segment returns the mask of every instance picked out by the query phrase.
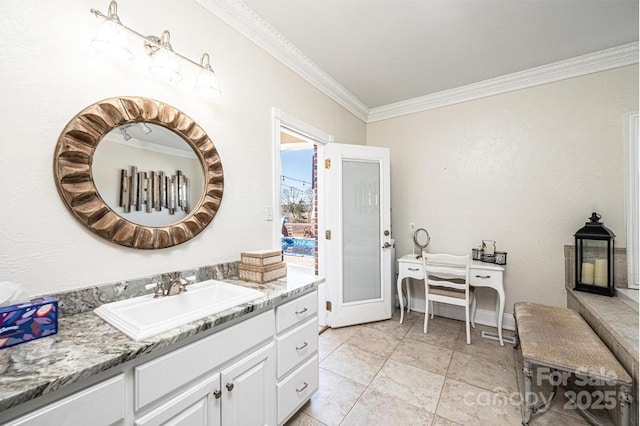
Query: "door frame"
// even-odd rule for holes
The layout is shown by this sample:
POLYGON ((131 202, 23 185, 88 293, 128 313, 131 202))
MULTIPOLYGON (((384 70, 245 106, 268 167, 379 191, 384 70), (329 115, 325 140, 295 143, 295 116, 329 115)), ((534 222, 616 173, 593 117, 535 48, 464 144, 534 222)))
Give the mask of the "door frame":
MULTIPOLYGON (((280 186, 281 164, 280 154, 281 150, 280 135, 282 128, 317 146, 317 209, 318 233, 317 239, 318 249, 318 275, 322 277, 328 277, 325 239, 321 238, 325 225, 325 177, 324 172, 325 146, 334 142, 334 136, 274 107, 272 111, 272 136, 273 150, 272 167, 273 183, 272 214, 273 219, 272 234, 273 247, 281 247, 282 242, 280 238, 281 228, 279 217, 280 201, 280 186)), ((320 325, 325 325, 327 320, 327 312, 325 308, 325 293, 326 285, 321 284, 318 289, 319 310, 318 315, 320 325)))

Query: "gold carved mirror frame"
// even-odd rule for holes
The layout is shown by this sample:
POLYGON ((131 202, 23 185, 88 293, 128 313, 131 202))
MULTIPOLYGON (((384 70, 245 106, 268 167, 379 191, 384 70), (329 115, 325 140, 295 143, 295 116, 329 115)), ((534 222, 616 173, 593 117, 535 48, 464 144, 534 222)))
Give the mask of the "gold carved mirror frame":
POLYGON ((54 174, 57 188, 68 209, 85 225, 92 231, 103 238, 120 245, 140 249, 161 249, 184 243, 199 234, 212 220, 218 211, 222 199, 224 183, 221 160, 213 143, 201 127, 189 117, 172 106, 150 99, 138 97, 116 97, 100 101, 84 109, 69 122, 60 135, 56 146, 54 158, 54 174), (199 201, 187 216, 177 223, 160 227, 143 226, 126 220, 109 207, 99 194, 92 175, 92 163, 96 148, 105 135, 120 125, 140 122, 152 123, 165 127, 182 137, 191 147, 199 158, 204 174, 204 191, 199 201))

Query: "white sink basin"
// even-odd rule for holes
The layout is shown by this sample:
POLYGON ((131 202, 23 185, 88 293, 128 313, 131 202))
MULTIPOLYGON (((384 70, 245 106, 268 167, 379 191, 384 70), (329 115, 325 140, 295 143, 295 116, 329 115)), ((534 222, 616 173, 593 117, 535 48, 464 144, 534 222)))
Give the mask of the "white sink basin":
POLYGON ((214 280, 209 280, 187 286, 188 291, 176 295, 156 298, 151 294, 120 301, 104 304, 93 310, 98 316, 134 340, 141 340, 210 315, 215 314, 261 297, 263 293, 256 290, 214 280))

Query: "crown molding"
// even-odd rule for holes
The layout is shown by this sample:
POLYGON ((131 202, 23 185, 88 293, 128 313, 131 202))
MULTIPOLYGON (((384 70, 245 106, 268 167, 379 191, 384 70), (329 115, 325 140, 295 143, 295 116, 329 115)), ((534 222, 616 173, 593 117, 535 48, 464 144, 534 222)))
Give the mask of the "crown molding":
POLYGON ((245 3, 241 0, 195 0, 202 6, 237 31, 295 72, 311 84, 364 122, 367 121, 369 110, 367 106, 317 65, 298 48, 288 40, 245 3))
POLYGON ((526 70, 436 93, 370 109, 367 123, 375 122, 454 104, 469 101, 566 79, 637 63, 639 45, 637 41, 619 46, 575 57, 526 70))
POLYGON ((241 0, 196 0, 200 5, 246 37, 315 87, 366 123, 374 122, 500 94, 632 64, 638 63, 638 42, 631 43, 575 57, 522 71, 428 95, 370 109, 354 95, 329 75, 246 4, 241 0))

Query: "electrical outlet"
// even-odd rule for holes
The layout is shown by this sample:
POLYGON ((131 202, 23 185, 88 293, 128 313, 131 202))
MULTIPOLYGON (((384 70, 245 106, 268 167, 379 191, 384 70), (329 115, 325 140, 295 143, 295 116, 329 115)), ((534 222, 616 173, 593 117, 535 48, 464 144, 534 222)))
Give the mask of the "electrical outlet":
POLYGON ((273 208, 270 206, 265 206, 265 220, 268 221, 273 221, 273 208))

